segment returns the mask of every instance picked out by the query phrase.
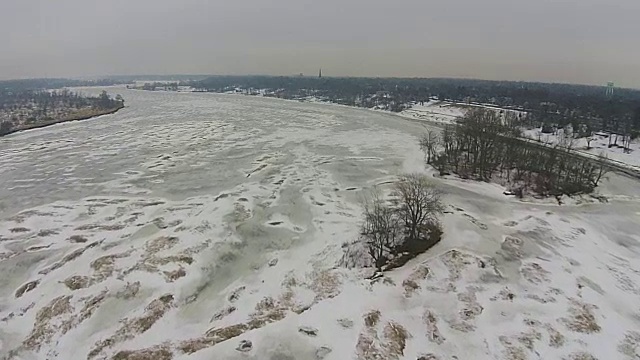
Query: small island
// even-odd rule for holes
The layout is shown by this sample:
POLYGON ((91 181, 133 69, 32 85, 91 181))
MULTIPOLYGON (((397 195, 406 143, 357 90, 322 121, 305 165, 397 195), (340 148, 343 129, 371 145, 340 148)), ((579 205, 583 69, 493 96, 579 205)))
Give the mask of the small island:
POLYGON ((121 95, 116 95, 114 99, 104 90, 99 96, 83 96, 82 94, 65 89, 59 90, 18 90, 8 88, 0 90, 0 137, 19 131, 43 127, 63 122, 81 120, 114 113, 124 107, 124 100, 121 95))

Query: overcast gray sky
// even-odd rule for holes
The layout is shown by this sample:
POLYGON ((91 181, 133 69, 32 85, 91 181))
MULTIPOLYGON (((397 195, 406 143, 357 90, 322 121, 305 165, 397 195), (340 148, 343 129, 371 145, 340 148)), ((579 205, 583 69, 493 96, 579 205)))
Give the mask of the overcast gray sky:
POLYGON ((315 0, 0 0, 0 78, 82 76, 117 74, 315 74, 321 66, 324 74, 334 76, 472 77, 476 78, 588 83, 600 84, 613 80, 617 85, 640 88, 640 0, 315 0))

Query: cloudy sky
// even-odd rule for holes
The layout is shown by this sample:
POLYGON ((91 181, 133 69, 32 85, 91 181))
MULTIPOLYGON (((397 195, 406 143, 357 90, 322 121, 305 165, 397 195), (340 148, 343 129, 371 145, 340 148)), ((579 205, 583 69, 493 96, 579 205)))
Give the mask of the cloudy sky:
POLYGON ((334 76, 468 77, 492 79, 531 80, 601 84, 611 80, 621 86, 640 88, 640 0, 314 0, 0 0, 0 78, 78 76, 127 74, 315 74, 321 66, 324 74, 334 76))

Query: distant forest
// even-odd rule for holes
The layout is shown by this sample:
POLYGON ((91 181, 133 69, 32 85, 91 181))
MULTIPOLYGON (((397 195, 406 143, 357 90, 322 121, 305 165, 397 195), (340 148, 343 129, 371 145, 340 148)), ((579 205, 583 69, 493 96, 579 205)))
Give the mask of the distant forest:
POLYGON ((80 80, 57 78, 51 78, 49 79, 26 79, 6 80, 0 81, 0 94, 12 93, 26 91, 34 91, 50 89, 59 89, 67 87, 98 86, 108 86, 129 83, 115 79, 85 80, 80 80))
POLYGON ((595 86, 522 82, 435 78, 339 78, 244 76, 215 76, 202 80, 182 83, 181 85, 189 85, 200 91, 222 92, 240 88, 249 94, 256 94, 256 89, 268 89, 267 96, 296 99, 312 96, 328 101, 347 105, 371 108, 382 103, 391 111, 401 111, 409 106, 413 102, 420 102, 435 99, 460 103, 478 103, 525 111, 528 113, 526 121, 536 125, 543 124, 560 127, 570 124, 574 125, 574 129, 582 128, 584 132, 598 131, 603 130, 636 136, 640 135, 640 90, 615 88, 613 94, 607 95, 605 86, 595 86))

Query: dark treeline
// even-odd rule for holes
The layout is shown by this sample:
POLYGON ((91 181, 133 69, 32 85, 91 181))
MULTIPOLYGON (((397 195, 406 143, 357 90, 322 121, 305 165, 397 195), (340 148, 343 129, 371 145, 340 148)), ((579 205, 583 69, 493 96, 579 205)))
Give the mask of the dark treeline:
POLYGON ((106 86, 132 84, 134 81, 147 80, 151 82, 156 81, 161 81, 184 82, 201 80, 208 77, 205 75, 119 75, 117 76, 111 76, 101 79, 83 80, 77 79, 55 78, 26 79, 4 80, 0 80, 0 92, 4 91, 15 92, 28 90, 32 91, 50 89, 58 89, 72 87, 106 86))
POLYGON ((0 111, 7 110, 19 110, 26 105, 31 109, 35 109, 39 112, 44 113, 57 107, 78 108, 89 106, 105 109, 116 107, 124 100, 119 95, 112 99, 105 90, 99 96, 84 96, 76 92, 70 91, 66 89, 61 90, 45 91, 0 92, 0 111))
POLYGON ((180 82, 146 82, 142 85, 127 85, 127 89, 136 89, 150 91, 162 90, 167 91, 178 91, 180 86, 180 82))
POLYGON ((124 107, 124 99, 118 94, 114 99, 104 91, 99 96, 84 96, 78 93, 63 89, 61 90, 42 90, 0 91, 0 136, 8 134, 17 130, 34 127, 39 124, 62 120, 89 116, 124 107))
POLYGON ((529 113, 528 120, 532 125, 539 126, 545 124, 561 127, 572 123, 576 129, 587 127, 586 131, 606 130, 621 133, 638 133, 640 129, 640 90, 616 88, 612 95, 606 96, 605 87, 580 85, 436 78, 326 78, 304 77, 234 76, 216 76, 199 81, 193 81, 188 84, 199 90, 221 92, 239 88, 251 93, 251 89, 267 89, 271 91, 270 95, 285 98, 294 99, 309 96, 317 96, 329 101, 354 106, 371 107, 384 103, 390 111, 402 111, 409 103, 425 101, 431 98, 462 103, 473 103, 490 104, 506 108, 522 110, 529 113))
POLYGON ((421 147, 425 150, 427 161, 443 174, 452 172, 464 178, 471 178, 484 181, 495 180, 507 185, 519 196, 529 192, 544 196, 572 195, 592 192, 601 179, 606 169, 604 161, 590 159, 573 154, 570 148, 560 146, 550 147, 527 141, 518 138, 519 132, 512 121, 505 121, 505 117, 493 111, 481 109, 469 112, 458 124, 447 127, 440 135, 432 132, 426 134, 421 141, 421 147))
POLYGON ((108 86, 129 83, 122 80, 114 79, 83 80, 79 80, 58 78, 45 78, 43 79, 21 79, 0 81, 0 92, 11 92, 34 91, 49 89, 59 89, 67 87, 96 86, 108 86))
POLYGON ((117 81, 121 84, 132 83, 136 81, 159 82, 182 82, 197 81, 205 79, 210 77, 212 75, 204 75, 192 74, 190 75, 184 74, 182 75, 116 75, 107 77, 110 80, 117 81))

